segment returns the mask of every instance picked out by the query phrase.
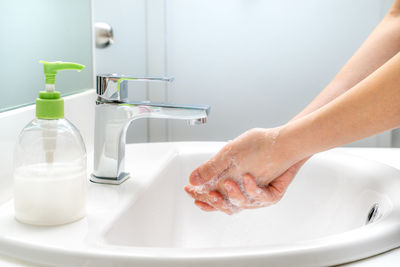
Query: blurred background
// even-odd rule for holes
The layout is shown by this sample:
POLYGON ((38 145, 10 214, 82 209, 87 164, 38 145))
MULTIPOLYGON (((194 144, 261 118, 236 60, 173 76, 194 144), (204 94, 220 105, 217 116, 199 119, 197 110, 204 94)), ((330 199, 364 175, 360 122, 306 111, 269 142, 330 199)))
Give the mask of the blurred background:
MULTIPOLYGON (((169 86, 151 85, 142 88, 131 83, 131 87, 140 95, 151 100, 211 105, 211 115, 206 125, 191 127, 180 121, 143 121, 139 127, 132 126, 128 138, 129 142, 202 140, 228 140, 253 127, 273 127, 285 123, 299 112, 325 87, 378 24, 392 4, 392 0, 304 0, 300 1, 286 0, 275 1, 265 0, 138 0, 122 1, 94 0, 94 21, 110 23, 114 31, 114 44, 106 49, 95 49, 96 72, 114 72, 128 74, 175 77, 175 82, 169 86)), ((385 146, 398 145, 396 131, 384 133, 350 145, 355 146, 385 146)))

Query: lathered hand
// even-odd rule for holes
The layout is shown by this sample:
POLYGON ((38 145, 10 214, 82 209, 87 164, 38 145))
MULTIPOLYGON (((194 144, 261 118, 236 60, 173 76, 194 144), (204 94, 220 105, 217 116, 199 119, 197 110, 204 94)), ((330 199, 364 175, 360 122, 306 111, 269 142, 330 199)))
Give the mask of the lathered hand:
POLYGON ((279 201, 304 161, 294 164, 289 160, 279 144, 279 128, 274 129, 253 129, 248 131, 229 143, 211 159, 192 172, 190 176, 190 184, 185 187, 186 192, 195 199, 195 204, 203 210, 208 211, 220 210, 230 215, 243 209, 250 209, 268 206, 279 201))

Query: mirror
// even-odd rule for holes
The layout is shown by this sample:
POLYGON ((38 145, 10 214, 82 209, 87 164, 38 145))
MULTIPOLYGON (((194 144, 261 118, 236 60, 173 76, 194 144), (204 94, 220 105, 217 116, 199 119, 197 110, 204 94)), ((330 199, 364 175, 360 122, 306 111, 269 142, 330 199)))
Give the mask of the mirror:
POLYGON ((61 92, 63 96, 93 88, 92 43, 92 33, 91 0, 37 0, 33 1, 25 0, 2 1, 0 3, 0 26, 2 34, 0 56, 3 62, 0 66, 1 80, 0 87, 1 91, 0 104, 0 111, 3 111, 26 105, 33 104, 38 95, 39 91, 44 90, 44 83, 43 67, 38 60, 55 61, 71 61, 86 65, 85 69, 79 73, 72 71, 65 71, 56 78, 56 90, 61 92))

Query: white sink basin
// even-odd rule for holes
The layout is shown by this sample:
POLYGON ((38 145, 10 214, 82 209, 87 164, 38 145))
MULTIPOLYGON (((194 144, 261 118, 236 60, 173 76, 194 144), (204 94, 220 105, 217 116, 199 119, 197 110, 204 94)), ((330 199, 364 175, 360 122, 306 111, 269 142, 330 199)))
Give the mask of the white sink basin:
POLYGON ((302 169, 290 187, 282 201, 274 206, 262 209, 245 211, 232 216, 217 212, 206 213, 197 208, 183 190, 191 171, 218 151, 224 143, 168 143, 131 145, 127 147, 127 169, 132 172, 132 177, 120 186, 89 184, 89 209, 87 218, 69 225, 47 228, 23 225, 13 220, 12 202, 0 206, 0 253, 44 264, 100 266, 193 266, 318 266, 338 264, 369 257, 400 246, 400 172, 388 166, 335 151, 326 152, 314 156, 302 169), (377 210, 367 225, 368 215, 374 205, 377 210))

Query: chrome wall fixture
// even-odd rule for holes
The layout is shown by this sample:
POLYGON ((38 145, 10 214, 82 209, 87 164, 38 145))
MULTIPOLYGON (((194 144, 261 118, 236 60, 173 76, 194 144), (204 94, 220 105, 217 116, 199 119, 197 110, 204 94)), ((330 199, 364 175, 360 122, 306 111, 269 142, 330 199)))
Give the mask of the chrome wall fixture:
POLYGON ((95 34, 96 48, 100 48, 101 49, 106 48, 111 45, 113 44, 114 40, 113 30, 111 26, 109 24, 102 22, 96 22, 94 28, 95 26, 95 34))

